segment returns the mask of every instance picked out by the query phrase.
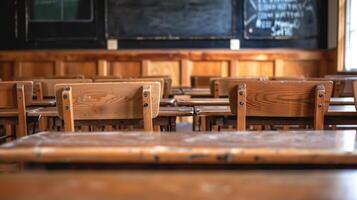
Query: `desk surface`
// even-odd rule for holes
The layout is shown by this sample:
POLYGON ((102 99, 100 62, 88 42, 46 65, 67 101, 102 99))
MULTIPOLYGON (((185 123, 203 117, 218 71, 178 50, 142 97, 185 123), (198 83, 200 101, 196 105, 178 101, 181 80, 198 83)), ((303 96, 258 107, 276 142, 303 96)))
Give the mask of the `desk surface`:
POLYGON ((245 132, 239 133, 235 132, 227 133, 180 133, 176 132, 167 134, 138 132, 112 132, 90 133, 42 133, 22 138, 16 141, 5 144, 0 147, 0 162, 62 162, 69 163, 73 162, 116 163, 191 164, 267 164, 357 164, 357 139, 355 131, 294 131, 290 132, 245 132))
MULTIPOLYGON (((229 99, 227 98, 187 98, 185 99, 177 99, 177 105, 180 106, 224 106, 228 106, 229 104, 229 99)), ((354 105, 354 98, 352 97, 339 97, 335 98, 331 98, 330 100, 330 104, 333 105, 354 105)))
MULTIPOLYGON (((159 113, 159 117, 170 117, 189 116, 193 116, 194 112, 194 109, 191 107, 160 107, 159 113)), ((46 117, 58 117, 58 111, 56 107, 45 107, 41 108, 30 110, 27 112, 27 116, 30 117, 41 117, 39 116, 46 117)))
POLYGON ((288 199, 303 200, 310 199, 319 200, 342 199, 347 200, 356 198, 357 172, 353 171, 262 171, 221 172, 211 171, 206 172, 188 171, 181 172, 161 171, 109 172, 80 172, 75 172, 15 174, 0 175, 0 196, 4 199, 11 199, 24 200, 30 199, 73 200, 92 200, 96 199, 117 200, 141 199, 146 200, 169 199, 175 200, 188 199, 198 200, 207 199, 211 200, 232 199, 240 199, 244 200, 249 199, 284 200, 288 199))
MULTIPOLYGON (((195 108, 195 112, 197 115, 212 116, 228 116, 233 115, 231 111, 229 106, 196 106, 195 108)), ((357 114, 356 109, 354 105, 330 105, 329 108, 328 113, 327 111, 326 116, 356 116, 357 118, 357 114)))

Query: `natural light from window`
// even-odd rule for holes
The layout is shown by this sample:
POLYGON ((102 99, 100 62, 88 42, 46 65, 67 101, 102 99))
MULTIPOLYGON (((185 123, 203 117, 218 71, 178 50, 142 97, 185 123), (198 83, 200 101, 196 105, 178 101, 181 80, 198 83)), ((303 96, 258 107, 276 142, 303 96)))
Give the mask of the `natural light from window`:
POLYGON ((347 9, 346 31, 346 54, 345 65, 346 71, 357 71, 357 0, 348 0, 347 9))

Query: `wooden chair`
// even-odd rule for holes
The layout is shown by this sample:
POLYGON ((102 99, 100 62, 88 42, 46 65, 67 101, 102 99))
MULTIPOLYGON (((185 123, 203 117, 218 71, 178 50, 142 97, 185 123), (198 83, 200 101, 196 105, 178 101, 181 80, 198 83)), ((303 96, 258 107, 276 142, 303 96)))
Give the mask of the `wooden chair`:
POLYGON ((332 91, 332 82, 324 81, 241 81, 229 85, 230 90, 229 99, 232 113, 237 115, 237 129, 243 131, 246 129, 246 117, 262 117, 263 119, 272 118, 300 118, 313 117, 314 120, 313 125, 314 130, 320 130, 324 128, 324 113, 328 111, 329 103, 332 91))
POLYGON ((59 84, 72 83, 90 83, 93 81, 90 79, 79 79, 81 78, 75 79, 71 78, 73 79, 66 78, 66 79, 57 78, 55 79, 35 79, 33 80, 34 84, 34 95, 36 98, 36 100, 43 100, 46 98, 55 98, 56 95, 55 90, 55 85, 59 84))
POLYGON ((191 76, 191 87, 194 88, 209 88, 210 86, 210 82, 212 78, 219 78, 219 76, 191 76))
POLYGON ((19 138, 27 135, 28 131, 27 129, 26 110, 26 106, 31 105, 32 99, 33 87, 33 83, 29 81, 11 81, 7 82, 0 82, 0 120, 1 124, 6 125, 17 125, 18 129, 16 131, 15 138, 19 138))
POLYGON ((243 77, 239 78, 212 78, 211 81, 210 85, 211 93, 212 94, 214 98, 227 97, 229 96, 229 86, 230 84, 234 84, 236 82, 240 83, 239 82, 247 80, 255 80, 259 81, 260 80, 264 80, 264 77, 243 77))
POLYGON ((105 78, 107 79, 97 79, 94 81, 98 83, 101 82, 133 82, 158 82, 160 83, 161 93, 161 98, 165 97, 164 96, 163 94, 165 82, 163 78, 137 78, 119 79, 115 78, 113 79, 109 79, 105 78))
POLYGON ((353 85, 352 87, 353 82, 357 80, 357 76, 349 75, 326 75, 324 78, 326 79, 334 82, 333 97, 353 97, 353 85))
POLYGON ((57 102, 59 115, 64 121, 64 130, 70 132, 74 132, 74 124, 75 120, 120 120, 143 119, 144 127, 144 131, 153 131, 153 118, 157 117, 159 113, 159 107, 161 92, 160 83, 156 82, 112 82, 108 83, 87 83, 65 84, 56 85, 57 102))
POLYGON ((172 80, 170 76, 144 76, 139 78, 160 78, 164 79, 163 99, 164 98, 169 98, 170 94, 171 96, 172 84, 172 80))

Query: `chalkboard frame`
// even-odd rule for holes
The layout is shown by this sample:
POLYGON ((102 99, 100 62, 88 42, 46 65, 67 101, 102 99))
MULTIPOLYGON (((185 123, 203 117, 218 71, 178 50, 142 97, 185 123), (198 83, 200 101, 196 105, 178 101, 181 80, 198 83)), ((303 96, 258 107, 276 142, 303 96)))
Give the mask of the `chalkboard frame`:
MULTIPOLYGON (((95 13, 94 6, 94 0, 90 0, 90 5, 91 15, 89 19, 70 20, 41 20, 31 19, 30 15, 30 11, 28 10, 30 6, 29 5, 31 0, 28 0, 27 3, 28 4, 27 7, 28 22, 31 23, 79 23, 92 22, 94 19, 94 11, 95 13)), ((62 0, 61 0, 62 2, 64 1, 62 0)))
POLYGON ((236 6, 236 0, 230 0, 231 6, 231 28, 230 35, 228 36, 183 36, 179 37, 161 36, 156 36, 152 37, 146 36, 131 36, 127 37, 123 36, 112 36, 109 34, 108 19, 108 0, 104 0, 105 2, 105 6, 104 10, 105 16, 104 15, 105 21, 105 38, 108 39, 112 39, 132 41, 170 41, 191 40, 227 40, 236 38, 236 31, 237 27, 236 26, 237 16, 235 8, 236 6))

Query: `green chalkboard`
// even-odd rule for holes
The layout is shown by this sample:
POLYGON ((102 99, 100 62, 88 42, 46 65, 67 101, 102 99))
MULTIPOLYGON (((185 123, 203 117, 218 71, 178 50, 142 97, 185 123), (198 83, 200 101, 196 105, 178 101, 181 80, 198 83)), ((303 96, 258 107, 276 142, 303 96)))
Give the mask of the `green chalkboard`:
POLYGON ((57 22, 76 21, 91 21, 93 18, 93 0, 30 0, 29 12, 30 16, 30 22, 48 22, 53 21, 57 22))

